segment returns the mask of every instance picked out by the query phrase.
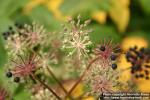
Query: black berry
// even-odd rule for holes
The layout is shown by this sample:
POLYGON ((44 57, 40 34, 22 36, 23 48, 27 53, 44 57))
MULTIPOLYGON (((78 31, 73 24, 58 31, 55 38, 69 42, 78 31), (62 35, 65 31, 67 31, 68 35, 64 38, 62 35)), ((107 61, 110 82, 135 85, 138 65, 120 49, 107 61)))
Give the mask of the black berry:
POLYGON ((12 77, 12 73, 10 71, 6 73, 6 75, 8 78, 12 77))
POLYGON ((10 30, 14 29, 10 26, 9 29, 10 30))
POLYGON ((140 74, 139 77, 143 78, 145 76, 142 74, 140 74))
POLYGON ((111 54, 110 59, 114 61, 115 59, 116 61, 117 56, 116 55, 112 55, 111 54))
POLYGON ((106 47, 105 49, 105 46, 100 46, 100 50, 103 51, 105 51, 106 47))
POLYGON ((135 79, 136 77, 138 80, 139 76, 140 75, 135 75, 135 79))
POLYGON ((18 29, 22 29, 23 27, 23 25, 19 23, 15 23, 15 25, 18 29))
POLYGON ((117 64, 112 64, 112 69, 115 69, 113 70, 117 69, 117 64))
POLYGON ((149 77, 148 76, 144 77, 147 79, 145 80, 149 80, 149 77))
POLYGON ((15 77, 14 80, 14 82, 18 83, 20 80, 20 78, 19 77, 15 77))

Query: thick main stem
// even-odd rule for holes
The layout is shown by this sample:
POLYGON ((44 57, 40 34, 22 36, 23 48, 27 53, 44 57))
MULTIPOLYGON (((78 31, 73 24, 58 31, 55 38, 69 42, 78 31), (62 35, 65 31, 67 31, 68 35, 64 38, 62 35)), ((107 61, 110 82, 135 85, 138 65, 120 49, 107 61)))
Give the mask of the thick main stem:
POLYGON ((58 100, 62 100, 61 99, 50 87, 38 78, 33 74, 31 74, 32 78, 36 81, 37 80, 39 82, 46 88, 54 95, 55 95, 58 100))
POLYGON ((66 98, 70 95, 77 86, 82 80, 83 78, 86 74, 90 68, 92 64, 96 61, 98 61, 96 60, 100 58, 98 57, 96 58, 90 62, 80 77, 79 80, 75 83, 66 96, 66 98))
POLYGON ((65 89, 63 85, 57 78, 53 73, 49 67, 47 65, 47 69, 48 71, 55 80, 59 85, 66 94, 68 94, 67 90, 65 89))

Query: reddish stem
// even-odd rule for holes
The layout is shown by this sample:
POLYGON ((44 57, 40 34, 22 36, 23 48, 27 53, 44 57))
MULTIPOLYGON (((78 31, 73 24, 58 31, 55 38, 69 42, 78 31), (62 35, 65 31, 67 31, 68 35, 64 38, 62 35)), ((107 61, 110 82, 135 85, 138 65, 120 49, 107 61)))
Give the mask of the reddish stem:
POLYGON ((33 79, 38 81, 46 88, 52 93, 54 94, 52 95, 55 95, 58 100, 63 100, 50 88, 52 87, 50 87, 38 78, 33 74, 31 74, 31 75, 33 79))
POLYGON ((68 94, 67 90, 66 90, 62 84, 53 73, 49 67, 47 65, 47 69, 48 71, 56 81, 66 94, 68 94))
POLYGON ((86 74, 90 68, 93 63, 99 59, 99 57, 96 58, 90 62, 86 68, 81 76, 80 76, 79 80, 75 83, 66 96, 66 98, 70 95, 77 86, 82 80, 83 78, 86 74))

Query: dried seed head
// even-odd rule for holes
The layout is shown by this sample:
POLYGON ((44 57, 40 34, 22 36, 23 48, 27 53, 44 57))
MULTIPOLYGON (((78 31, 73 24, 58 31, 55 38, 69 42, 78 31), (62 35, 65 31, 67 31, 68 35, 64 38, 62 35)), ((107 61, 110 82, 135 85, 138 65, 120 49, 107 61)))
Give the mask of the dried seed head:
POLYGON ((69 56, 75 55, 76 56, 80 59, 82 57, 87 57, 87 53, 90 51, 86 48, 90 45, 91 45, 91 42, 89 36, 90 30, 86 30, 85 27, 87 26, 87 22, 84 23, 84 25, 80 23, 80 19, 78 19, 77 22, 73 20, 69 21, 69 25, 68 26, 66 25, 64 29, 66 30, 62 33, 64 33, 63 41, 64 45, 63 43, 63 49, 67 50, 68 52, 69 50, 69 56))

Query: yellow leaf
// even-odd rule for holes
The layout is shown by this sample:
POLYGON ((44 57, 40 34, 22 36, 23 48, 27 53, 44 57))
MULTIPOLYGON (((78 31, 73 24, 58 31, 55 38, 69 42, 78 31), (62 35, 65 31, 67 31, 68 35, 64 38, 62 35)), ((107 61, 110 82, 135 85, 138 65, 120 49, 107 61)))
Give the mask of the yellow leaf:
MULTIPOLYGON (((80 96, 82 96, 84 92, 83 88, 83 84, 79 83, 81 84, 78 84, 71 94, 72 97, 77 98, 80 96)), ((64 83, 63 84, 63 85, 67 91, 69 91, 75 83, 77 81, 75 80, 72 80, 68 81, 64 83)))
POLYGON ((25 6, 23 9, 23 13, 26 14, 30 13, 34 7, 38 6, 39 5, 44 4, 46 0, 32 0, 26 5, 25 6))
POLYGON ((87 97, 81 100, 97 100, 92 96, 88 96, 90 97, 87 97))
POLYGON ((106 22, 106 18, 107 16, 106 12, 102 11, 96 11, 98 12, 93 12, 92 14, 92 18, 102 24, 104 24, 106 22))
POLYGON ((111 18, 116 25, 119 31, 120 32, 124 32, 127 27, 129 21, 130 15, 130 13, 128 5, 125 5, 124 2, 120 2, 120 0, 119 1, 117 0, 111 0, 111 5, 112 3, 110 10, 109 9, 109 14, 111 18))
POLYGON ((129 6, 130 4, 130 0, 119 0, 120 3, 124 6, 129 6))
POLYGON ((80 96, 84 93, 83 89, 83 85, 81 84, 79 84, 74 90, 71 95, 75 98, 80 96))
MULTIPOLYGON (((119 59, 118 66, 119 69, 121 70, 129 68, 131 65, 131 64, 126 61, 125 55, 121 55, 119 59)), ((130 81, 131 75, 131 74, 129 70, 126 70, 122 72, 120 76, 119 81, 123 82, 123 83, 128 81, 129 79, 130 81)))
POLYGON ((63 1, 64 0, 48 0, 47 5, 47 7, 51 10, 55 12, 55 10, 58 10, 63 1))
POLYGON ((138 86, 140 91, 143 92, 150 92, 150 80, 141 79, 139 83, 138 81, 137 84, 138 86))
POLYGON ((145 38, 138 36, 131 36, 126 38, 122 41, 121 45, 122 49, 126 51, 127 50, 131 47, 137 46, 139 48, 144 47, 148 47, 148 42, 145 38))
POLYGON ((65 19, 66 17, 62 15, 62 14, 59 9, 60 6, 63 2, 63 0, 49 0, 46 5, 49 10, 53 13, 56 18, 61 19, 65 19))

